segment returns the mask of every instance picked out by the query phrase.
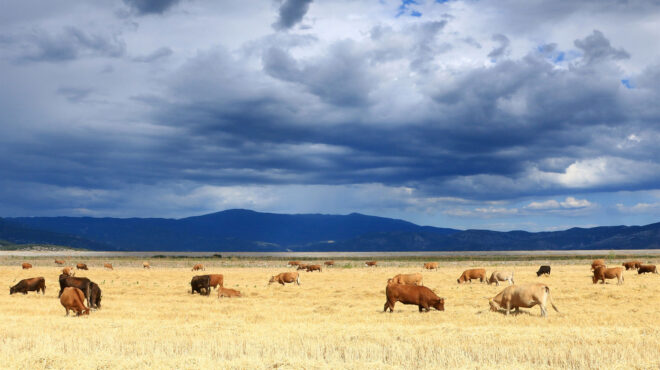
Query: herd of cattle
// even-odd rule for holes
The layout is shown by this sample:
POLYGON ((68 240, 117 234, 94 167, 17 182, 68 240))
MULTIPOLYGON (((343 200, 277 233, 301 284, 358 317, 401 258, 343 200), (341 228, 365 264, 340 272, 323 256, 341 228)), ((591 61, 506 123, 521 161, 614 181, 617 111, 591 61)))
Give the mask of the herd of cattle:
MULTIPOLYGON (((476 280, 499 286, 499 282, 508 282, 509 286, 489 300, 490 311, 498 311, 503 308, 508 316, 512 308, 517 312, 521 308, 530 308, 539 304, 541 311, 541 316, 545 317, 547 312, 546 306, 548 302, 555 311, 559 312, 551 300, 549 287, 542 283, 515 285, 513 271, 493 271, 488 279, 484 268, 466 269, 457 280, 458 285, 476 280)), ((422 273, 399 274, 387 280, 385 311, 393 312, 394 306, 396 302, 418 306, 420 312, 428 312, 431 307, 444 312, 444 298, 439 297, 430 289, 424 286, 422 273)), ((76 277, 72 267, 64 267, 59 277, 60 290, 58 297, 68 316, 71 309, 78 315, 89 315, 90 309, 101 309, 101 288, 94 282, 84 277, 76 277)), ((591 268, 593 275, 592 280, 595 285, 599 280, 603 285, 606 279, 617 279, 617 284, 624 283, 623 270, 637 270, 638 274, 649 273, 659 274, 655 265, 645 265, 638 261, 623 262, 622 267, 607 267, 603 258, 592 261, 591 268)), ((224 276, 220 274, 195 275, 190 282, 192 294, 210 295, 211 288, 216 288, 218 297, 241 297, 241 291, 224 287, 224 276)), ((41 292, 45 295, 46 286, 44 277, 36 277, 21 280, 14 286, 10 288, 10 294, 19 293, 26 294, 30 291, 41 292)), ((281 273, 271 277, 267 285, 278 283, 282 285, 293 282, 300 286, 300 276, 298 271, 281 273)), ((321 265, 305 264, 299 261, 289 261, 287 265, 307 272, 322 271, 321 265)), ((543 264, 536 273, 538 277, 551 274, 551 267, 543 264)), ((438 262, 428 262, 423 265, 424 269, 438 270, 438 262)), ((203 264, 195 264, 191 271, 205 271, 203 264)), ((79 270, 88 270, 87 264, 79 263, 75 266, 79 270)), ((364 264, 369 267, 377 267, 377 261, 368 261, 364 264)), ((22 269, 29 269, 33 266, 28 263, 22 263, 22 269)), ((325 267, 334 266, 335 261, 325 261, 325 267)), ((104 267, 113 271, 113 265, 104 262, 104 267)), ((150 269, 150 262, 143 262, 143 269, 150 269)), ((65 265, 65 260, 54 260, 57 265, 65 265)))

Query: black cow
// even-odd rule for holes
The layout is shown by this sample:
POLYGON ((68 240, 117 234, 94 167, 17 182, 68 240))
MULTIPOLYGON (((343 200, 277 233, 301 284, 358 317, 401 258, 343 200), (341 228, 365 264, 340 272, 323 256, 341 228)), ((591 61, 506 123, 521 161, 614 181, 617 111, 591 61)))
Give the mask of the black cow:
POLYGON ((200 276, 194 276, 191 281, 191 292, 193 295, 196 291, 201 295, 210 295, 210 275, 202 275, 200 276), (201 290, 204 289, 204 292, 201 290))
POLYGON ((90 308, 99 309, 101 308, 101 297, 102 299, 101 291, 100 287, 95 283, 94 282, 90 282, 90 296, 91 302, 89 305, 90 308))
POLYGON ((536 273, 537 275, 537 277, 539 277, 544 274, 550 275, 551 271, 551 267, 547 265, 542 265, 536 273))
POLYGON ((34 278, 24 279, 20 281, 14 286, 10 288, 10 295, 16 293, 20 293, 27 294, 28 291, 34 291, 38 294, 40 289, 45 296, 45 279, 42 277, 36 277, 34 278))
POLYGON ((91 282, 88 278, 82 277, 73 277, 62 274, 59 277, 60 288, 61 288, 58 295, 58 299, 62 294, 65 287, 74 287, 80 289, 83 293, 87 301, 87 306, 92 308, 90 296, 91 294, 91 282))
POLYGON ((638 270, 638 274, 649 273, 658 273, 655 265, 640 265, 638 270))

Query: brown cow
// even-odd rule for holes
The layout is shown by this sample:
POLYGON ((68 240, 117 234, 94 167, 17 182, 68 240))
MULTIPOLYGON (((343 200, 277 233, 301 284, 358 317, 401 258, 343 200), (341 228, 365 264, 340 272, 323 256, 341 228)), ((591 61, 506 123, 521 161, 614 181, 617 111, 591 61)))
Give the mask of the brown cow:
POLYGON ((286 264, 289 266, 298 266, 302 263, 299 261, 290 261, 286 264))
POLYGON ((297 270, 306 270, 308 265, 303 263, 300 263, 297 268, 297 270))
POLYGON ((210 287, 219 288, 217 287, 223 288, 224 278, 222 274, 209 274, 210 281, 209 285, 210 287))
POLYGON ((316 271, 322 272, 322 270, 321 265, 307 265, 306 270, 307 272, 311 272, 316 271))
POLYGON ((422 274, 418 273, 412 274, 399 274, 388 280, 388 284, 392 283, 396 284, 413 285, 423 285, 422 279, 422 274))
POLYGON ((419 305, 419 312, 430 311, 430 306, 440 311, 444 311, 444 299, 437 296, 433 291, 426 287, 422 286, 408 285, 392 283, 388 283, 386 290, 386 302, 384 306, 384 313, 388 308, 392 313, 396 301, 405 304, 419 305))
POLYGON ((490 310, 497 312, 501 308, 506 309, 507 316, 512 308, 518 312, 520 307, 526 308, 530 308, 538 304, 541 309, 541 316, 545 317, 547 313, 546 304, 549 302, 555 311, 559 312, 555 305, 553 304, 548 286, 541 283, 531 283, 533 284, 515 285, 507 287, 493 298, 489 300, 490 310))
POLYGON ((202 265, 204 264, 195 264, 192 269, 191 271, 205 270, 204 266, 202 265))
POLYGON ((591 270, 595 270, 597 267, 602 266, 606 266, 605 263, 606 262, 602 259, 597 259, 593 261, 591 265, 591 270))
POLYGON ((66 267, 62 269, 62 274, 68 276, 74 276, 75 274, 74 270, 73 272, 73 267, 66 267))
POLYGON ((461 276, 456 280, 460 284, 469 281, 471 284, 471 280, 475 279, 479 279, 481 283, 482 282, 486 281, 486 273, 485 269, 468 269, 463 272, 461 276))
POLYGON ((54 260, 54 263, 60 265, 66 264, 65 263, 65 261, 63 260, 54 260))
POLYGON ((618 281, 617 284, 622 284, 624 280, 623 275, 623 267, 606 268, 605 266, 601 265, 602 266, 597 266, 593 273, 593 278, 592 278, 594 285, 599 281, 597 280, 602 280, 602 284, 604 284, 606 279, 610 279, 617 278, 618 281))
POLYGON ((77 269, 82 270, 88 270, 88 268, 86 264, 82 263, 78 263, 76 266, 77 269))
POLYGON ((113 270, 113 268, 112 264, 108 263, 104 263, 104 268, 106 268, 112 270, 113 270))
POLYGON ((241 295, 240 291, 233 289, 226 288, 222 287, 221 286, 218 290, 218 298, 225 297, 231 298, 232 297, 241 297, 241 295))
POLYGON ((61 304, 65 308, 67 317, 69 314, 69 310, 76 312, 76 316, 85 315, 89 315, 90 309, 84 305, 85 296, 81 290, 77 288, 73 287, 65 287, 60 297, 61 304))
POLYGON ((32 265, 29 263, 22 263, 22 269, 28 269, 32 268, 32 265))
POLYGON ((21 293, 26 294, 30 291, 34 291, 38 294, 40 290, 45 296, 45 279, 42 277, 36 277, 34 278, 24 279, 20 281, 14 286, 10 288, 10 295, 17 293, 21 293))
POLYGON ((365 264, 368 267, 376 267, 378 262, 376 261, 366 261, 365 264))
POLYGON ((335 265, 335 261, 333 260, 329 260, 331 261, 325 261, 324 264, 326 266, 333 266, 335 265))
POLYGON ((424 269, 432 270, 435 269, 437 270, 438 268, 438 263, 436 262, 426 262, 428 263, 424 263, 424 269))
POLYGON ((649 273, 658 273, 655 265, 640 265, 640 266, 638 270, 638 274, 649 273))
POLYGON ((272 283, 276 282, 282 285, 285 285, 285 283, 291 283, 295 282, 299 285, 300 285, 299 278, 299 273, 297 272, 285 272, 271 277, 268 284, 269 285, 272 283))
POLYGON ((638 261, 628 261, 630 262, 626 262, 622 263, 622 266, 625 267, 626 270, 637 269, 639 268, 640 264, 638 261))

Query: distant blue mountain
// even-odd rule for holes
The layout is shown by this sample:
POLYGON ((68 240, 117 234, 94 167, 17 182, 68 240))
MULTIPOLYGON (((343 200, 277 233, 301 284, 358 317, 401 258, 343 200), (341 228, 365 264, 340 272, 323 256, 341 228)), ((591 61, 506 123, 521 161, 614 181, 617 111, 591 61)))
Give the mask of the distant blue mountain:
POLYGON ((0 239, 16 243, 36 243, 66 245, 94 250, 165 251, 252 251, 259 252, 282 251, 437 251, 498 250, 648 249, 660 248, 660 223, 643 226, 617 226, 589 228, 574 228, 563 231, 534 233, 522 231, 501 232, 485 230, 459 230, 418 225, 402 220, 356 214, 342 215, 261 213, 248 210, 235 209, 205 215, 179 219, 146 218, 37 217, 0 218, 0 239))

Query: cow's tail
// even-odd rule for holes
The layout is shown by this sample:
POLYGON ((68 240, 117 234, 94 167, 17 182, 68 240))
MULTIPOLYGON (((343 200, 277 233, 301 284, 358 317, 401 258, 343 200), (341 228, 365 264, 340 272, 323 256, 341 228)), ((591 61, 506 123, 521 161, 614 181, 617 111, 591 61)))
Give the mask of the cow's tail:
POLYGON ((560 312, 554 304, 551 297, 550 292, 550 291, 549 287, 546 286, 545 288, 547 296, 547 302, 550 303, 550 304, 555 311, 559 313, 560 312))

